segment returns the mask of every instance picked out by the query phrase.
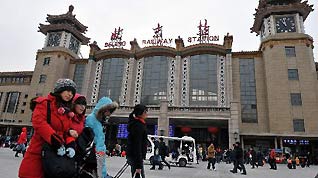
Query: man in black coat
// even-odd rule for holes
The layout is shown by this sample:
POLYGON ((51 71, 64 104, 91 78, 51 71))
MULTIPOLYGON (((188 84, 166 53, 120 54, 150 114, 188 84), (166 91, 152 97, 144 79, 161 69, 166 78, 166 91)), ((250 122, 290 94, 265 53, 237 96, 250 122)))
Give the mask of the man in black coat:
POLYGON ((258 163, 257 165, 258 159, 257 161, 256 151, 252 148, 250 148, 251 162, 252 169, 254 169, 256 165, 257 169, 258 167, 258 163))
POLYGON ((238 166, 239 168, 240 166, 243 171, 243 173, 241 174, 246 175, 246 171, 243 160, 243 151, 241 147, 238 145, 241 143, 237 142, 236 142, 235 146, 233 152, 234 150, 236 160, 234 166, 233 170, 229 170, 233 173, 237 173, 238 166))
POLYGON ((170 168, 170 165, 165 159, 166 156, 169 156, 169 150, 164 141, 163 142, 163 138, 159 138, 160 142, 159 143, 159 154, 161 157, 161 159, 168 167, 170 171, 171 166, 170 168))
POLYGON ((147 118, 147 114, 148 110, 147 110, 146 106, 139 104, 134 107, 134 108, 133 112, 129 115, 128 127, 127 129, 129 133, 128 132, 127 149, 127 161, 131 167, 132 178, 133 177, 138 178, 140 177, 145 178, 143 163, 144 158, 145 160, 147 149, 147 135, 145 119, 147 118))

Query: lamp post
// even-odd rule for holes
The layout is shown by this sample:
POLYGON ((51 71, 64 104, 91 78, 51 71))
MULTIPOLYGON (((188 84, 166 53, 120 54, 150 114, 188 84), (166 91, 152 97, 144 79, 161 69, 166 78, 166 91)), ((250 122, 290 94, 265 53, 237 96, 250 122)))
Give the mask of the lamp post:
POLYGON ((234 134, 235 143, 237 141, 238 137, 238 133, 236 132, 232 133, 234 134))

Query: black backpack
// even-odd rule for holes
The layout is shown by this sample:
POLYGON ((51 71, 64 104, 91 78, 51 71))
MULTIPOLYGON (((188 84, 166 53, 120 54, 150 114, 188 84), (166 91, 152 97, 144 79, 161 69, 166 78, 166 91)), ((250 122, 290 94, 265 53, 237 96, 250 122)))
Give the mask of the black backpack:
MULTIPOLYGON (((67 155, 61 156, 57 155, 57 153, 55 149, 53 149, 49 143, 45 142, 43 146, 42 147, 42 164, 45 176, 45 178, 72 178, 76 177, 78 173, 78 169, 77 164, 75 160, 75 158, 70 158, 66 156, 67 155)), ((51 122, 51 118, 50 101, 47 100, 47 121, 49 125, 51 122)))

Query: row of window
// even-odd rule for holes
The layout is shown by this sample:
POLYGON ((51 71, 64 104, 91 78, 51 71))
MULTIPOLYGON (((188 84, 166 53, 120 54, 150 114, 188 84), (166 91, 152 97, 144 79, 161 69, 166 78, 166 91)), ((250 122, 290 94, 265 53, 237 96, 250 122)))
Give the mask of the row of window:
MULTIPOLYGON (((18 109, 19 101, 19 100, 21 96, 21 92, 7 92, 5 98, 5 103, 3 108, 3 112, 12 113, 16 113, 18 109)), ((3 92, 0 92, 0 103, 2 99, 4 94, 3 92)), ((24 97, 24 99, 26 99, 28 98, 28 94, 25 94, 24 97)), ((22 105, 25 106, 26 106, 26 102, 23 102, 22 105)), ((21 111, 22 115, 24 112, 23 108, 21 111)))
MULTIPOLYGON (((207 55, 202 55, 192 56, 189 61, 191 68, 189 72, 189 104, 198 106, 200 105, 209 106, 217 105, 218 95, 217 72, 217 55, 207 55)), ((154 56, 145 58, 144 63, 142 77, 141 99, 142 104, 154 105, 159 104, 160 100, 167 99, 167 87, 169 64, 168 56, 154 56)), ((114 58, 112 59, 104 60, 103 65, 99 90, 99 96, 111 96, 115 100, 119 100, 121 92, 124 68, 125 66, 125 59, 114 58)), ((82 83, 84 76, 84 66, 76 66, 75 74, 76 74, 74 79, 76 83, 82 83)))
POLYGON ((31 78, 29 77, 0 77, 0 83, 9 83, 16 84, 20 84, 28 82, 30 82, 31 78))

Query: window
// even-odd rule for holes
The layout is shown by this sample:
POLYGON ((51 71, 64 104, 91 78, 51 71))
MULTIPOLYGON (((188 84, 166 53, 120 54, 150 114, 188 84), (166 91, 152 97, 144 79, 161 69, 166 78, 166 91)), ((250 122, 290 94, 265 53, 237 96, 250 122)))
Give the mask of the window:
POLYGON ((40 78, 39 83, 45 83, 47 76, 45 75, 40 75, 40 78))
POLYGON ((302 103, 301 94, 299 93, 291 93, 291 103, 293 106, 302 105, 302 103))
MULTIPOLYGON (((125 59, 119 58, 111 58, 109 59, 104 59, 103 63, 103 67, 102 69, 100 85, 99 90, 99 97, 107 96, 112 98, 113 100, 118 101, 121 94, 121 90, 123 77, 123 73, 125 64, 125 59)), ((74 81, 80 81, 79 77, 74 81)), ((78 70, 79 72, 82 70, 78 70)))
POLYGON ((217 106, 218 102, 218 95, 217 72, 217 61, 218 59, 216 55, 204 54, 199 55, 195 55, 190 57, 190 63, 191 69, 189 73, 189 90, 190 88, 189 97, 189 102, 190 106, 217 106))
POLYGON ((26 102, 23 102, 23 106, 26 106, 26 102))
POLYGON ((286 46, 285 49, 286 58, 287 57, 296 57, 295 47, 286 46))
POLYGON ((247 123, 256 123, 258 122, 257 117, 257 110, 256 91, 255 72, 255 68, 254 59, 240 59, 239 61, 240 69, 239 67, 240 73, 240 82, 241 112, 241 116, 242 122, 247 123))
POLYGON ((77 89, 76 89, 78 93, 81 93, 82 86, 84 81, 85 69, 86 65, 84 64, 76 64, 75 69, 73 81, 76 83, 77 87, 77 89))
POLYGON ((295 119, 293 120, 294 132, 305 132, 304 121, 303 119, 295 119))
POLYGON ((28 94, 25 94, 24 98, 28 98, 28 94))
POLYGON ((6 101, 4 107, 3 112, 14 113, 18 112, 17 111, 17 108, 20 95, 20 93, 18 92, 8 92, 7 94, 6 101))
POLYGON ((158 105, 160 104, 160 100, 167 99, 167 94, 168 72, 168 57, 164 56, 153 56, 149 57, 146 57, 144 61, 143 71, 142 78, 141 99, 141 103, 148 105, 158 105))
POLYGON ((21 110, 21 114, 23 114, 25 111, 26 110, 21 110))
POLYGON ((298 73, 298 69, 288 69, 288 79, 291 80, 299 80, 298 73))
POLYGON ((44 58, 43 66, 48 65, 49 65, 50 61, 50 57, 45 57, 47 58, 44 58))

